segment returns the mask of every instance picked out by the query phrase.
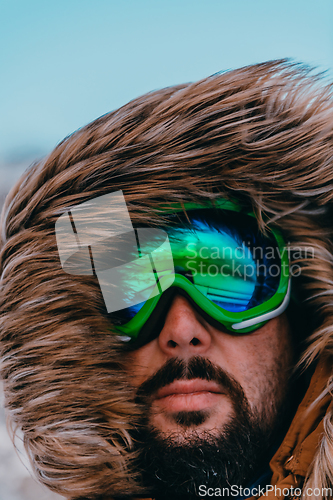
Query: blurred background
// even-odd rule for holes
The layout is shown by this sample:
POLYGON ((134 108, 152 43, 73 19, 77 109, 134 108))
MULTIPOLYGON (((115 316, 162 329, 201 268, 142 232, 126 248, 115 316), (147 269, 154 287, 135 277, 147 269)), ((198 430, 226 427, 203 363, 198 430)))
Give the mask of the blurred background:
MULTIPOLYGON (((31 163, 42 158, 64 137, 101 115, 148 91, 180 83, 198 80, 214 73, 272 59, 287 58, 314 66, 321 71, 326 71, 326 80, 333 81, 333 0, 173 0, 59 0, 52 2, 41 0, 0 0, 0 65, 1 69, 0 118, 0 205, 13 184, 31 163)), ((0 387, 0 500, 61 500, 41 487, 31 478, 22 448, 18 442, 18 454, 14 449, 6 430, 4 406, 0 387)))

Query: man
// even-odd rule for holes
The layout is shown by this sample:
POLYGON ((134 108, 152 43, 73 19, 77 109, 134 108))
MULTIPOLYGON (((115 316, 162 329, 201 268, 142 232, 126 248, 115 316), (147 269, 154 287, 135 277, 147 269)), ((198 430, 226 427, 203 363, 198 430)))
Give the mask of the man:
POLYGON ((1 349, 7 408, 13 424, 22 429, 26 447, 40 481, 70 499, 153 498, 196 498, 212 496, 282 498, 332 498, 331 423, 332 254, 331 198, 333 135, 333 111, 330 91, 302 67, 279 61, 249 67, 205 79, 197 83, 168 88, 142 97, 90 124, 63 141, 46 160, 33 166, 10 193, 3 212, 2 233, 1 349))

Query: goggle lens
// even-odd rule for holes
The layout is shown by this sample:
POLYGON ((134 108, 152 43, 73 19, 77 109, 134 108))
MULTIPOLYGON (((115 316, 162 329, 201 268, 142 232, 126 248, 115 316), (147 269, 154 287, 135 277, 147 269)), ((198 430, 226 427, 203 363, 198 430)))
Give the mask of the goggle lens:
MULTIPOLYGON (((250 216, 238 213, 217 211, 212 209, 191 210, 186 214, 175 214, 170 217, 170 225, 162 227, 168 237, 175 274, 184 276, 209 300, 227 311, 234 312, 246 311, 266 301, 276 293, 280 280, 280 265, 279 250, 275 238, 263 236, 258 230, 255 219, 250 216)), ((133 290, 151 294, 156 284, 152 281, 151 288, 147 287, 147 276, 150 274, 142 269, 135 277, 132 272, 128 272, 122 281, 121 288, 126 288, 130 296, 133 290)), ((111 317, 119 326, 128 322, 140 311, 146 301, 145 300, 114 313, 111 317)), ((154 261, 159 263, 158 279, 173 272, 170 265, 170 259, 161 251, 154 256, 154 261)), ((154 248, 158 247, 157 236, 153 241, 147 242, 143 250, 145 255, 151 255, 154 248)))

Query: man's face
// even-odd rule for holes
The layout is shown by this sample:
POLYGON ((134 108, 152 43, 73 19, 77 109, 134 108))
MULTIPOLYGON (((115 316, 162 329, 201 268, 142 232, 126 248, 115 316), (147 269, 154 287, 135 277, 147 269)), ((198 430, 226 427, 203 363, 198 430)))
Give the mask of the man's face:
MULTIPOLYGON (((255 447, 262 449, 271 443, 271 433, 277 428, 286 398, 292 358, 291 336, 285 314, 275 318, 259 329, 247 335, 237 336, 215 328, 205 321, 183 296, 177 294, 174 298, 159 336, 144 346, 129 354, 128 371, 132 383, 138 390, 138 398, 146 404, 145 427, 149 430, 145 437, 165 444, 166 449, 182 449, 220 442, 218 453, 222 451, 223 440, 238 439, 237 434, 243 432, 245 441, 251 441, 265 440, 265 443, 251 443, 255 447)), ((252 472, 247 471, 239 476, 245 478, 252 472)), ((239 445, 241 453, 246 446, 239 445)))

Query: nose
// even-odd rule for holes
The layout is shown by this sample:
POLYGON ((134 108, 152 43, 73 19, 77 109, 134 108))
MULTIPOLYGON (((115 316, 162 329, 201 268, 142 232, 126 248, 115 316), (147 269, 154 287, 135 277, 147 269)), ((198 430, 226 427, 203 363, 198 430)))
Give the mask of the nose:
POLYGON ((163 328, 158 338, 158 342, 161 350, 166 354, 172 356, 180 356, 184 358, 196 355, 202 355, 207 352, 211 344, 212 339, 210 334, 206 327, 206 323, 197 311, 194 310, 186 298, 180 295, 176 295, 167 314, 163 328))

